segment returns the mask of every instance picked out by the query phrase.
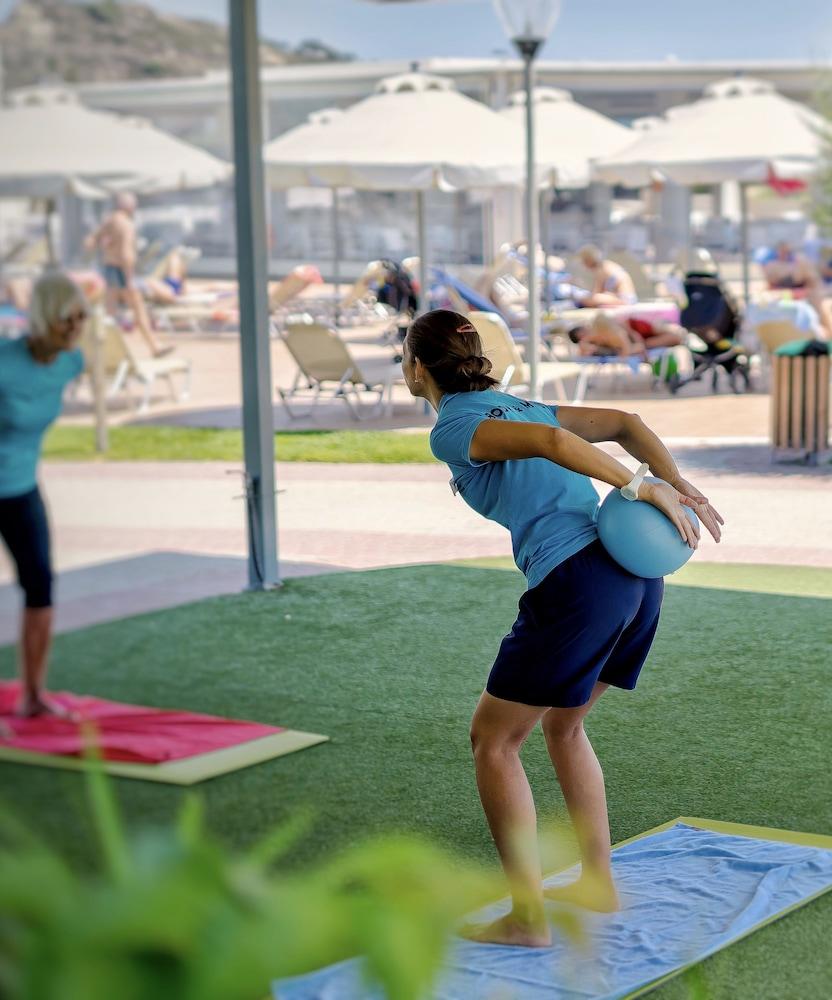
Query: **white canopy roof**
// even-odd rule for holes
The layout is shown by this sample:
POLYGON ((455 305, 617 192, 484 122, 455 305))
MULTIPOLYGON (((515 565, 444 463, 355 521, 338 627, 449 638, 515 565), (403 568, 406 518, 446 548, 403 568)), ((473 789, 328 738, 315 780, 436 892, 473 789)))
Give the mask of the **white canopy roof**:
POLYGON ((365 190, 451 190, 521 184, 524 174, 524 135, 518 124, 454 90, 452 83, 444 78, 415 73, 382 80, 374 95, 325 120, 307 122, 269 142, 263 152, 270 182, 279 187, 327 185, 365 190))
POLYGON ((711 84, 698 101, 671 109, 657 122, 645 122, 638 138, 623 151, 598 161, 593 165, 593 177, 608 182, 642 187, 654 180, 663 178, 685 185, 721 183, 727 181, 764 182, 773 176, 783 180, 804 178, 816 170, 824 119, 808 108, 777 93, 769 83, 747 78, 735 78, 711 84))
MULTIPOLYGON (((549 185, 564 188, 578 188, 587 186, 590 181, 590 160, 609 156, 620 151, 632 142, 634 135, 630 129, 599 113, 576 102, 568 91, 547 87, 537 87, 533 93, 533 105, 535 121, 536 160, 549 185)), ((525 91, 513 94, 510 105, 500 113, 522 127, 525 121, 525 91)))
POLYGON ((145 120, 120 116, 87 108, 66 92, 49 94, 46 100, 29 99, 32 103, 0 108, 0 195, 55 197, 67 189, 86 197, 108 191, 127 190, 140 193, 210 186, 227 178, 231 172, 230 164, 155 127, 145 120))

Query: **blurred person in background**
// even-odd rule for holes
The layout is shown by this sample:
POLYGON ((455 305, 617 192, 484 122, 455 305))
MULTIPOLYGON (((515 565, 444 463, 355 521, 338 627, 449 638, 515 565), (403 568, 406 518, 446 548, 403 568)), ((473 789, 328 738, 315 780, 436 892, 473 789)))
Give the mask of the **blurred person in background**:
POLYGON ((579 249, 578 256, 581 262, 593 275, 593 283, 588 297, 581 299, 581 305, 588 307, 602 307, 634 304, 638 299, 632 279, 625 269, 613 261, 605 259, 597 246, 589 244, 579 249))
POLYGON ((796 292, 816 310, 824 333, 828 338, 832 333, 832 307, 824 287, 824 278, 821 272, 809 259, 794 250, 787 241, 779 241, 776 246, 773 255, 762 264, 762 270, 770 288, 796 292))
POLYGON ((65 386, 80 375, 85 365, 78 344, 88 313, 88 303, 81 289, 66 275, 54 271, 41 278, 33 287, 26 335, 13 339, 0 339, 0 534, 17 569, 17 578, 24 595, 19 647, 22 693, 18 711, 23 716, 66 715, 65 711, 45 696, 44 691, 53 622, 50 530, 44 503, 37 481, 37 469, 44 434, 60 414, 65 386))
POLYGON ((114 210, 106 217, 100 227, 86 239, 85 246, 87 250, 100 249, 103 273, 106 284, 105 303, 108 312, 115 317, 120 305, 125 305, 132 310, 137 328, 155 358, 172 352, 173 347, 162 347, 156 338, 144 300, 136 281, 135 269, 137 257, 135 215, 137 204, 135 196, 128 193, 120 193, 116 196, 114 210))

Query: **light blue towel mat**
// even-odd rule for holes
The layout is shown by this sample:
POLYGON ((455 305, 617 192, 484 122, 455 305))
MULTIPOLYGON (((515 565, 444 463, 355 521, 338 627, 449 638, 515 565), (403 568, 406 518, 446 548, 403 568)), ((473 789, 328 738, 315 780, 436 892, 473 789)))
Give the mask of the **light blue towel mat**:
MULTIPOLYGON (((586 915, 587 947, 580 949, 558 937, 550 949, 523 949, 457 940, 450 950, 443 973, 430 1000, 623 1000, 639 996, 726 946, 832 889, 832 838, 686 817, 682 817, 616 845, 613 854, 614 871, 622 901, 622 911, 611 915, 586 915)), ((382 1000, 382 993, 368 987, 362 977, 361 959, 352 959, 307 975, 273 984, 275 1000, 382 1000)), ((473 915, 474 921, 493 919, 508 910, 505 899, 473 915)), ((572 881, 577 872, 573 869, 546 878, 547 886, 572 881)))

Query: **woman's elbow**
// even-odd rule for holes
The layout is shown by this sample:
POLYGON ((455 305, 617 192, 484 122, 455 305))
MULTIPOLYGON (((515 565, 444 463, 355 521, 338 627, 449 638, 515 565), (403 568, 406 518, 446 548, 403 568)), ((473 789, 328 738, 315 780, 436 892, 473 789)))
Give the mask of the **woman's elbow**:
POLYGON ((620 411, 620 420, 618 433, 615 440, 619 442, 623 440, 630 440, 646 427, 642 419, 638 414, 620 411))

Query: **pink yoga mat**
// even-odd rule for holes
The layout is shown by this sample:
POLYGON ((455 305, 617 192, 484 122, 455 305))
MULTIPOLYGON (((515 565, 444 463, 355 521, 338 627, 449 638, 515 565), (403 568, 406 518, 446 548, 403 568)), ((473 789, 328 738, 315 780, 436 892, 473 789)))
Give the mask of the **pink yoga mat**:
POLYGON ((78 722, 49 716, 30 719, 20 718, 14 714, 20 695, 20 685, 16 682, 1 682, 0 687, 0 720, 13 734, 11 738, 0 737, 0 745, 27 751, 68 756, 81 756, 84 752, 84 735, 80 724, 87 721, 95 727, 101 755, 107 760, 149 764, 178 760, 221 749, 282 732, 283 728, 183 711, 142 707, 64 692, 50 693, 50 698, 79 717, 78 722))

